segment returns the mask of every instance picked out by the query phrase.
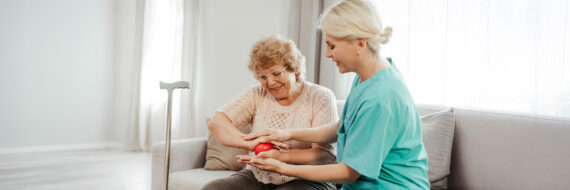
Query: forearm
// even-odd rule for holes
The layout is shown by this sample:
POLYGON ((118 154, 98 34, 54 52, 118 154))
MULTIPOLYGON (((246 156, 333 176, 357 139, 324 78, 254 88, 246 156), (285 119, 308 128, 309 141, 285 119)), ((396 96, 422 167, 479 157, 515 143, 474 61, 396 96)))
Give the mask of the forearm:
POLYGON ((208 124, 208 127, 216 139, 219 143, 225 146, 240 148, 247 149, 252 149, 249 145, 252 141, 246 141, 241 138, 242 132, 239 131, 236 126, 232 124, 231 120, 223 113, 219 112, 216 112, 213 117, 208 124))
POLYGON ((307 165, 312 164, 316 164, 320 165, 324 164, 328 164, 332 162, 337 158, 329 152, 317 147, 314 148, 299 150, 295 150, 288 152, 282 152, 279 159, 280 161, 291 164, 303 164, 307 165))
POLYGON ((318 165, 296 165, 286 164, 281 167, 278 172, 285 175, 297 177, 313 181, 334 181, 338 183, 346 184, 350 184, 355 182, 361 175, 343 163, 338 164, 318 165))
POLYGON ((308 142, 319 143, 331 143, 336 142, 337 138, 337 132, 339 128, 340 121, 316 127, 311 128, 293 129, 289 131, 291 137, 289 138, 296 140, 308 142))

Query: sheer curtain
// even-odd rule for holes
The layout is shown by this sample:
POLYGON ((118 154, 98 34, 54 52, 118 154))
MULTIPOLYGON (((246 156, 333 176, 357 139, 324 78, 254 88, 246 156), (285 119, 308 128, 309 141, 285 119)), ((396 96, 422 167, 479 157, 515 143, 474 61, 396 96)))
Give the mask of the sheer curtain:
MULTIPOLYGON (((333 91, 337 99, 342 100, 347 99, 355 74, 353 73, 339 74, 338 69, 332 59, 325 57, 324 54, 326 50, 326 42, 324 39, 324 34, 321 34, 322 37, 320 43, 321 48, 319 50, 321 51, 320 56, 320 63, 318 67, 320 72, 318 78, 319 76, 318 84, 327 87, 333 91)), ((326 11, 326 9, 337 3, 342 0, 323 0, 323 7, 322 11, 326 11)))
POLYGON ((392 39, 381 51, 383 56, 391 57, 404 75, 416 103, 427 104, 445 105, 463 108, 488 111, 570 118, 570 5, 568 0, 521 0, 517 1, 499 0, 442 0, 428 1, 410 0, 406 1, 396 0, 379 0, 373 2, 379 10, 385 26, 392 26, 394 30, 392 39))
MULTIPOLYGON (((198 32, 197 27, 197 7, 198 0, 144 0, 144 23, 142 39, 142 57, 139 82, 139 93, 135 94, 137 100, 133 109, 134 121, 129 127, 127 147, 132 150, 149 150, 152 144, 164 140, 166 120, 167 91, 159 89, 159 81, 170 81, 186 80, 192 84, 194 76, 194 65, 196 61, 197 51, 196 44, 198 32)), ((175 90, 173 94, 172 115, 172 139, 192 136, 194 117, 193 100, 193 92, 186 90, 175 90)))

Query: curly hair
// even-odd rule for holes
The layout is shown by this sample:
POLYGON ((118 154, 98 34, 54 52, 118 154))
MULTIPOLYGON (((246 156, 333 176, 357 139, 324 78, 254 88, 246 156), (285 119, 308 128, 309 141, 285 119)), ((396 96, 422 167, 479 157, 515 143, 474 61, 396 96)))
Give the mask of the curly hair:
POLYGON ((253 76, 257 78, 257 70, 271 67, 277 64, 282 64, 283 66, 287 66, 287 71, 295 73, 296 82, 302 82, 305 78, 306 67, 305 64, 305 58, 292 40, 284 38, 279 35, 272 35, 274 36, 267 37, 258 41, 253 45, 250 55, 250 60, 247 68, 255 75, 253 76))

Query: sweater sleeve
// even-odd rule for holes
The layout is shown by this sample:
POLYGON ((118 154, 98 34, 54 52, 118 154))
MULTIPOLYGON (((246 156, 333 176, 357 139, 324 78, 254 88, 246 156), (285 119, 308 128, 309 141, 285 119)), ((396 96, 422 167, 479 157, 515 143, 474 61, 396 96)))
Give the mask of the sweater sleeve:
POLYGON ((259 93, 259 86, 252 86, 245 90, 237 97, 225 105, 219 108, 217 112, 225 113, 229 118, 234 125, 239 129, 247 125, 252 123, 253 115, 254 117, 256 103, 255 100, 258 99, 259 93))
MULTIPOLYGON (((337 110, 336 99, 333 93, 328 89, 321 87, 318 94, 316 99, 315 99, 313 107, 314 111, 313 112, 314 116, 313 118, 312 127, 317 127, 338 121, 339 118, 337 114, 337 110)), ((326 151, 327 151, 336 156, 336 143, 329 144, 317 143, 312 143, 312 147, 318 147, 326 151)))

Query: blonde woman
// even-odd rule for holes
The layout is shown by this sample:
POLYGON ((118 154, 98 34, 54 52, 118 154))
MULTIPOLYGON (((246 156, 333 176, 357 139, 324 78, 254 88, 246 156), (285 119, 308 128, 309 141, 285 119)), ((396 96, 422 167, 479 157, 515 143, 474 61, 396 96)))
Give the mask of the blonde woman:
MULTIPOLYGON (((241 138, 242 133, 238 129, 247 125, 252 124, 252 131, 256 132, 272 128, 282 129, 291 128, 309 128, 333 122, 338 120, 335 97, 329 89, 304 80, 305 66, 305 59, 292 41, 279 36, 272 36, 263 39, 254 44, 250 54, 250 62, 248 67, 260 84, 249 87, 240 95, 216 111, 208 126, 214 136, 222 145, 247 149, 252 151, 258 143, 257 141, 246 141, 241 138)), ((319 189, 326 190, 335 188, 332 183, 306 180, 260 169, 248 165, 245 169, 226 178, 215 180, 205 185, 204 189, 319 189)), ((284 147, 288 147, 288 151, 270 151, 266 156, 291 164, 323 164, 334 163, 335 158, 333 146, 329 143, 311 143, 292 140, 284 142, 284 144, 275 143, 284 147)))
POLYGON ((296 140, 310 142, 326 143, 337 142, 337 164, 319 165, 291 165, 272 158, 262 152, 258 156, 240 155, 238 160, 266 170, 274 171, 287 175, 315 181, 335 181, 343 184, 342 189, 429 189, 427 156, 422 140, 422 131, 417 110, 398 68, 379 54, 380 45, 388 42, 392 31, 390 27, 384 28, 374 7, 368 2, 360 0, 346 0, 330 8, 322 17, 320 26, 325 35, 327 47, 325 55, 333 60, 341 73, 353 72, 357 74, 346 102, 340 121, 319 127, 307 129, 299 129, 267 130, 242 136, 245 140, 272 141, 296 140))

